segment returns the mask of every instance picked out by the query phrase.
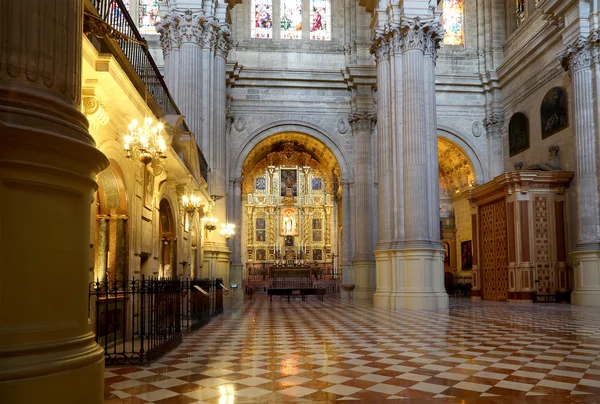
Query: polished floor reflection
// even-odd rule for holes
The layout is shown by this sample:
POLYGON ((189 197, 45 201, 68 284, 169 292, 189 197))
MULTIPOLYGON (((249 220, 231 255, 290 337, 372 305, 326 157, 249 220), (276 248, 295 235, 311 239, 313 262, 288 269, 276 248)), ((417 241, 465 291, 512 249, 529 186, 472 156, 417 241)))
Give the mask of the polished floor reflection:
POLYGON ((561 304, 511 304, 500 302, 472 302, 468 299, 450 299, 450 310, 432 311, 393 311, 374 308, 370 303, 329 298, 322 303, 313 297, 310 301, 254 299, 233 301, 233 307, 201 330, 185 338, 180 347, 149 367, 106 368, 105 403, 252 403, 343 402, 350 401, 366 403, 423 402, 600 402, 600 309, 561 304))

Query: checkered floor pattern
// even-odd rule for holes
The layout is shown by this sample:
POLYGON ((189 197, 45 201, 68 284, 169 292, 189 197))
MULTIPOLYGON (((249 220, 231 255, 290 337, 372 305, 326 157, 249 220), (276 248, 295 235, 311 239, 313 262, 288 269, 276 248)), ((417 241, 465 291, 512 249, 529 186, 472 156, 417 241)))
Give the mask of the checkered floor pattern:
POLYGON ((391 403, 403 401, 462 402, 600 402, 600 309, 559 304, 512 304, 501 302, 472 302, 468 299, 450 299, 450 310, 431 311, 391 310, 375 308, 368 302, 328 297, 323 303, 312 298, 305 302, 273 299, 234 300, 231 309, 194 334, 184 338, 181 346, 148 367, 107 368, 105 374, 105 403, 263 403, 334 402, 391 403))

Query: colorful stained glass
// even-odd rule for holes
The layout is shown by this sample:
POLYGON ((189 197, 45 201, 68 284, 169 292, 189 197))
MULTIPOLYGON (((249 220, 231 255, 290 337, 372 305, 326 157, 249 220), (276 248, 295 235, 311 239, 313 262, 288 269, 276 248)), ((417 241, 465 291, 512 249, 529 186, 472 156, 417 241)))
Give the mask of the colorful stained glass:
POLYGON ((251 9, 253 14, 253 22, 251 30, 251 36, 254 38, 271 39, 273 35, 272 4, 272 0, 253 0, 251 9))
POLYGON ((443 26, 445 30, 445 34, 443 42, 446 45, 463 45, 464 41, 463 30, 463 0, 444 0, 443 7, 443 14, 442 18, 443 22, 443 26))
POLYGON ((301 39, 302 35, 302 0, 281 0, 281 39, 301 39))
POLYGON ((311 0, 310 5, 310 40, 331 40, 331 5, 330 0, 311 0))
POLYGON ((138 28, 141 34, 155 34, 156 30, 155 25, 160 19, 158 0, 139 0, 139 23, 138 28))

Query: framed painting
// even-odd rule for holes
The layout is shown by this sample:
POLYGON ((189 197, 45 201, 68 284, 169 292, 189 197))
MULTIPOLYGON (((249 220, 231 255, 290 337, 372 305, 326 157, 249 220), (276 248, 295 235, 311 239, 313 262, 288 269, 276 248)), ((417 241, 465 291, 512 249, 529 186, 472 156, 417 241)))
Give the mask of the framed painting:
POLYGON ((465 241, 461 242, 461 269, 464 270, 471 270, 472 268, 472 245, 471 247, 472 240, 467 240, 469 241, 465 241))

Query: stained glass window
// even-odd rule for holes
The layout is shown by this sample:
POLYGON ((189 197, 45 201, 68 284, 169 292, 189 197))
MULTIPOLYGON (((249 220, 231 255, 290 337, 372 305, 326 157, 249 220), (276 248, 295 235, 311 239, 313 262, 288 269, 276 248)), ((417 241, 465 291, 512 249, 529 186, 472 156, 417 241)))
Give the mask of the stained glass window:
POLYGON ((155 24, 160 20, 159 11, 158 0, 139 0, 139 30, 142 34, 147 33, 151 34, 156 33, 155 24))
POLYGON ((302 0, 281 0, 281 39, 301 39, 302 33, 302 0))
POLYGON ((330 0, 311 0, 310 5, 310 40, 331 40, 331 5, 330 0))
POLYGON ((463 0, 444 0, 443 7, 443 14, 442 18, 443 22, 443 26, 445 30, 445 34, 443 42, 446 45, 463 45, 464 41, 463 32, 463 0))
POLYGON ((272 6, 272 0, 253 0, 251 9, 253 14, 253 22, 251 32, 252 38, 258 38, 271 39, 273 35, 272 6))

